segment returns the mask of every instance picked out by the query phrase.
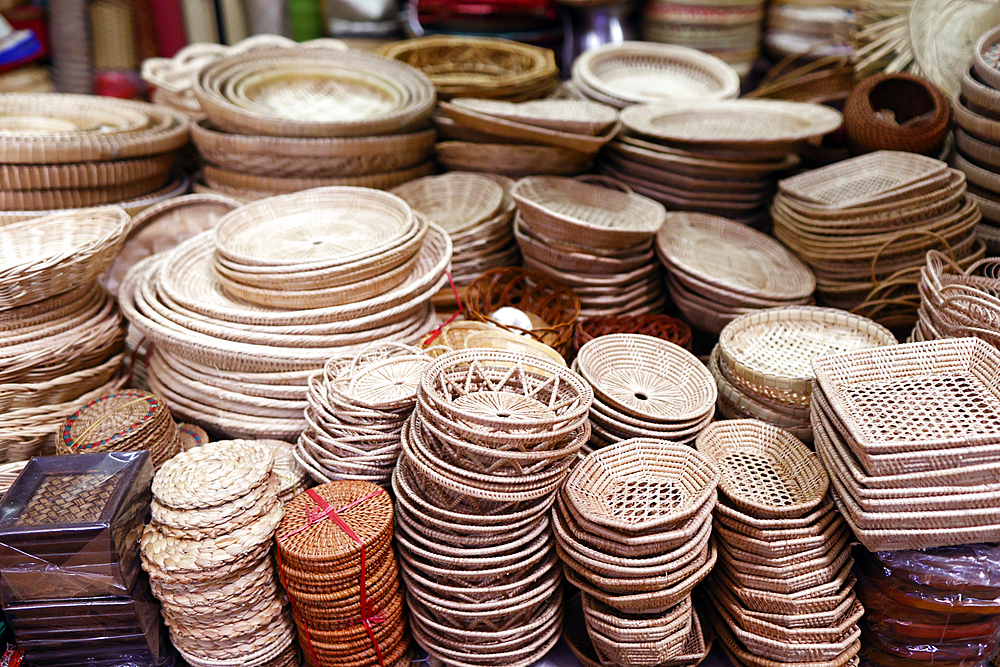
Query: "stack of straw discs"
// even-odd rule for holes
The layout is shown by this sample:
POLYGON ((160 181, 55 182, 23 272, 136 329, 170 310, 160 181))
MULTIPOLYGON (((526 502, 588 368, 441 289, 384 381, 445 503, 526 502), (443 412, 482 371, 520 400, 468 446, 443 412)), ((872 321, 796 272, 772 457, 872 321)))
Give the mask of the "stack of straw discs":
POLYGON ((518 265, 520 258, 518 247, 514 240, 512 223, 515 205, 509 193, 509 180, 501 176, 490 176, 467 173, 451 173, 442 175, 420 178, 391 190, 416 210, 450 234, 453 246, 451 275, 455 285, 467 285, 485 271, 494 268, 518 265))
POLYGON ((637 315, 661 312, 664 306, 659 267, 652 249, 653 241, 666 216, 663 205, 628 190, 623 191, 566 178, 537 176, 523 179, 516 184, 512 193, 518 205, 515 233, 527 268, 545 273, 571 287, 580 299, 580 317, 616 315, 637 315))
POLYGON ((456 351, 438 357, 422 376, 417 407, 402 436, 403 454, 392 479, 398 502, 397 537, 414 637, 432 658, 447 664, 526 667, 541 658, 558 641, 562 618, 562 584, 547 513, 580 447, 589 437, 587 413, 593 395, 586 383, 568 369, 536 357, 487 348, 456 351))
POLYGON ((657 238, 656 252, 667 271, 666 284, 671 297, 685 320, 697 328, 717 335, 731 321, 754 310, 811 303, 816 281, 808 267, 773 238, 739 223, 715 216, 695 213, 670 213, 657 238))
POLYGON ((372 483, 360 481, 335 481, 309 489, 288 503, 285 516, 277 530, 278 565, 281 581, 291 600, 300 643, 307 662, 317 667, 342 667, 346 665, 383 665, 387 667, 406 667, 412 659, 409 649, 410 640, 395 554, 392 547, 393 529, 393 505, 388 493, 372 483))
POLYGON ((811 362, 816 357, 859 349, 897 344, 895 337, 884 327, 862 317, 834 309, 798 306, 763 310, 739 317, 722 330, 709 367, 719 388, 719 412, 729 418, 753 418, 784 428, 803 440, 812 440, 809 406, 814 377, 811 362))
POLYGON ((858 312, 890 327, 912 327, 916 319, 918 275, 928 249, 943 247, 963 266, 983 256, 985 249, 974 233, 981 216, 977 205, 966 194, 966 179, 963 173, 949 169, 944 162, 912 153, 878 151, 783 180, 772 207, 775 236, 806 262, 817 276, 817 298, 821 304, 858 312))
POLYGON ((918 549, 997 541, 1000 534, 1000 514, 997 503, 996 477, 1000 464, 998 456, 1000 396, 997 385, 1000 356, 996 348, 974 337, 895 345, 818 358, 812 362, 816 376, 811 411, 816 448, 830 475, 837 506, 861 543, 871 551, 918 549))
POLYGON ((375 343, 364 348, 352 358, 332 358, 321 371, 310 377, 308 399, 309 405, 305 412, 308 427, 302 432, 295 449, 295 457, 314 479, 321 483, 334 479, 361 480, 387 486, 400 451, 400 434, 416 403, 418 386, 431 358, 415 347, 391 343, 375 343))
POLYGON ((711 425, 699 438, 695 447, 723 471, 719 484, 722 495, 716 510, 716 532, 719 548, 719 563, 706 588, 711 618, 725 650, 736 664, 756 666, 795 663, 841 667, 858 654, 860 633, 857 623, 865 611, 854 595, 849 531, 828 497, 829 479, 816 455, 792 435, 776 427, 754 420, 728 420, 711 425))
POLYGON ((0 431, 0 455, 14 461, 37 454, 44 443, 57 433, 63 421, 83 404, 120 388, 124 381, 121 375, 125 330, 122 317, 113 299, 96 282, 120 249, 128 227, 129 216, 121 209, 108 208, 56 214, 0 228, 0 431))
POLYGON ((341 186, 388 188, 432 172, 432 164, 427 158, 433 134, 423 130, 436 98, 432 82, 419 71, 404 64, 368 53, 325 47, 282 47, 257 49, 231 55, 203 67, 194 83, 193 92, 207 118, 196 129, 195 141, 209 162, 202 174, 210 189, 246 200, 320 187, 341 186))
POLYGON ((717 500, 718 469, 690 447, 637 437, 591 454, 574 468, 560 492, 552 516, 558 548, 569 582, 580 588, 587 629, 602 664, 625 666, 697 665, 707 652, 700 623, 691 601, 691 590, 709 574, 717 559, 717 549, 712 538, 712 510, 717 500))
POLYGON ((120 205, 133 213, 164 198, 178 188, 179 182, 171 176, 175 153, 189 138, 189 123, 185 116, 168 108, 145 103, 91 96, 42 94, 6 94, 0 102, 0 127, 4 129, 0 150, 3 164, 0 168, 0 222, 6 223, 33 218, 60 210, 84 208, 101 205, 120 205))
POLYGON ((166 463, 153 478, 152 519, 141 538, 143 568, 147 571, 175 647, 192 667, 262 666, 289 667, 300 664, 290 615, 279 595, 270 554, 274 533, 284 513, 277 495, 279 481, 272 471, 274 458, 269 447, 250 441, 213 442, 180 454, 166 463))
POLYGON ((988 258, 975 262, 966 269, 957 266, 943 253, 933 250, 928 252, 926 265, 922 268, 919 288, 921 299, 917 322, 908 342, 915 342, 944 338, 979 337, 996 346, 1000 341, 1000 275, 997 258, 988 258))
POLYGON ((718 395, 716 385, 710 373, 694 355, 673 343, 642 334, 611 334, 593 339, 580 348, 573 367, 593 388, 595 397, 590 413, 592 435, 589 446, 595 449, 631 438, 651 438, 683 444, 691 443, 712 420, 718 395))
MULTIPOLYGON (((279 481, 278 498, 283 504, 287 504, 290 500, 313 485, 312 481, 304 467, 296 460, 294 452, 294 445, 283 441, 273 440, 259 440, 258 443, 271 449, 274 456, 274 465, 272 471, 279 481)), ((185 431, 184 427, 190 425, 181 425, 182 436, 185 431)), ((199 441, 198 445, 205 444, 199 441)))
POLYGON ((490 171, 515 176, 531 174, 553 174, 570 175, 581 173, 580 166, 589 167, 596 154, 613 138, 620 128, 615 108, 594 102, 567 100, 540 100, 516 104, 494 100, 462 99, 440 103, 440 114, 433 116, 440 133, 448 140, 437 147, 439 160, 445 168, 490 171), (491 154, 495 155, 493 160, 483 159, 491 154))

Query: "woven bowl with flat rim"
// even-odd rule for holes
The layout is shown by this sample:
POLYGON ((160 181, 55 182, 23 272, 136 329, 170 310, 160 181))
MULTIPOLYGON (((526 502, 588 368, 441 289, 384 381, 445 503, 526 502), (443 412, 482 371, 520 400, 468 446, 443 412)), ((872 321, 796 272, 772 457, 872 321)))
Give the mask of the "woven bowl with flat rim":
POLYGON ((451 234, 464 232, 494 216, 500 208, 504 199, 504 189, 489 177, 459 172, 421 178, 396 187, 390 192, 406 201, 413 208, 426 216, 451 234))
POLYGON ((617 113, 613 108, 594 102, 575 100, 539 100, 520 103, 513 103, 495 100, 473 99, 458 99, 452 104, 483 114, 503 118, 528 125, 569 133, 593 136, 598 136, 617 122, 617 113))
POLYGON ((580 349, 576 362, 581 375, 591 383, 598 399, 627 414, 642 419, 657 422, 674 422, 696 420, 711 412, 717 398, 717 389, 713 378, 701 362, 689 352, 667 341, 639 334, 612 334, 594 339, 580 349))
POLYGON ((798 439, 777 427, 755 420, 726 420, 708 426, 697 438, 696 448, 721 469, 719 487, 735 505, 754 516, 765 518, 796 517, 806 514, 822 502, 829 488, 829 479, 815 455, 798 439))

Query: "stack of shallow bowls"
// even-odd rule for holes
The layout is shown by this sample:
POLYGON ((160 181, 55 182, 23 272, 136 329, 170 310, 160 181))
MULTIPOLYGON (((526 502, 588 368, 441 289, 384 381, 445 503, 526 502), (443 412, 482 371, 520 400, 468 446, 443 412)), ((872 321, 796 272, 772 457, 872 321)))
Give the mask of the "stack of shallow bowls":
POLYGON ((666 283, 669 292, 682 317, 694 327, 717 335, 732 320, 758 309, 811 303, 816 281, 810 270, 795 256, 769 236, 727 219, 700 213, 669 213, 657 237, 657 255, 667 270, 666 283))
POLYGON ((201 70, 192 90, 208 119, 199 125, 195 141, 212 163, 204 167, 203 178, 210 189, 246 200, 312 188, 343 185, 388 188, 432 172, 432 164, 425 159, 434 134, 422 132, 435 101, 433 85, 422 73, 401 63, 367 53, 326 48, 261 48, 217 60, 201 70))
POLYGON ((990 416, 1000 411, 1000 396, 996 384, 1000 354, 994 346, 974 337, 904 344, 822 357, 812 361, 816 377, 811 410, 816 449, 831 476, 835 501, 857 537, 871 552, 997 542, 1000 537, 1000 513, 997 509, 996 472, 1000 466, 997 445, 1000 433, 990 416))
POLYGON ((706 587, 710 616, 727 654, 738 664, 803 663, 842 666, 856 656, 860 648, 858 623, 864 611, 854 594, 849 532, 828 497, 829 479, 816 455, 790 433, 756 420, 733 420, 715 423, 702 433, 695 447, 721 469, 720 496, 715 519, 720 561, 706 587))
POLYGON ((473 349, 448 353, 437 358, 424 374, 418 396, 418 405, 402 436, 403 454, 392 479, 398 500, 397 537, 415 640, 434 658, 446 663, 527 667, 544 655, 558 640, 562 617, 562 586, 547 513, 579 449, 590 435, 587 413, 593 396, 589 386, 568 369, 540 358, 492 349, 473 349))
POLYGON ((817 298, 822 304, 858 312, 890 327, 913 327, 918 304, 917 284, 926 251, 946 243, 952 256, 963 266, 983 256, 985 249, 974 233, 981 216, 977 204, 966 195, 966 175, 948 168, 944 162, 912 153, 878 151, 783 180, 772 207, 775 236, 810 265, 817 278, 817 298))
POLYGON ((121 206, 132 215, 148 206, 186 191, 187 180, 172 175, 175 153, 189 138, 189 122, 184 115, 162 106, 93 96, 52 94, 6 94, 0 102, 0 128, 3 132, 0 151, 3 164, 0 170, 0 222, 5 223, 39 217, 55 211, 111 204, 121 206))
POLYGON ((944 338, 979 337, 996 346, 1000 341, 1000 282, 998 278, 998 259, 993 257, 978 261, 964 270, 955 266, 945 254, 935 250, 928 252, 926 264, 921 271, 920 291, 921 299, 917 322, 908 342, 915 342, 944 338))
POLYGON ((612 315, 634 315, 660 312, 664 304, 658 265, 652 251, 652 243, 666 216, 663 206, 644 196, 565 178, 539 176, 522 179, 514 186, 513 195, 519 207, 515 230, 526 267, 549 275, 571 287, 580 299, 580 317, 612 315))
POLYGON ((718 394, 715 382, 700 361, 685 349, 664 340, 639 334, 609 334, 592 340, 580 348, 574 367, 593 388, 595 397, 590 414, 593 433, 589 446, 597 448, 635 437, 652 438, 684 444, 691 443, 713 418, 718 394))
POLYGON ((697 663, 707 653, 699 620, 691 601, 691 590, 707 576, 716 562, 717 550, 712 537, 711 518, 717 499, 718 469, 690 447, 641 438, 622 442, 590 455, 575 467, 558 495, 552 515, 557 547, 567 579, 581 590, 582 605, 588 632, 602 665, 637 666, 683 665, 697 663))
POLYGON ((798 306, 763 310, 736 318, 721 332, 718 345, 713 351, 709 368, 719 386, 719 412, 730 418, 753 418, 784 428, 803 440, 813 440, 808 408, 814 379, 811 363, 815 357, 858 349, 897 344, 896 339, 887 329, 865 318, 841 310, 798 306))

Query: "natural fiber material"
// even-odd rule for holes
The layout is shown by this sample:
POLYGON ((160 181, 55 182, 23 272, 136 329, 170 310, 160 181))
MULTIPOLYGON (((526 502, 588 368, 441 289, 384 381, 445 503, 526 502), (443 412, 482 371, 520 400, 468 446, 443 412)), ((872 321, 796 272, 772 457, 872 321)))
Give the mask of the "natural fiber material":
POLYGON ((950 103, 944 92, 925 79, 905 73, 893 73, 873 76, 863 81, 853 90, 844 107, 845 127, 857 151, 892 150, 926 154, 934 154, 943 142, 951 116, 950 103))

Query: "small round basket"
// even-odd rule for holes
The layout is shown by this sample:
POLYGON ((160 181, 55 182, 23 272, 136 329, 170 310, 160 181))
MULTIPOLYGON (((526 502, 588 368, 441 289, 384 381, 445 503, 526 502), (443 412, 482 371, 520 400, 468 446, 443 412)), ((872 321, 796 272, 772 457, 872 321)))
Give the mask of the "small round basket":
POLYGON ((873 76, 861 82, 847 100, 844 110, 845 125, 852 144, 857 151, 893 150, 927 154, 934 154, 942 143, 947 132, 951 114, 949 101, 942 91, 926 79, 905 73, 893 73, 873 76))

